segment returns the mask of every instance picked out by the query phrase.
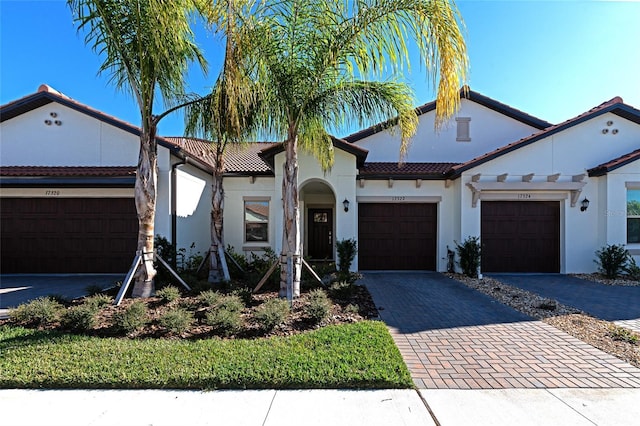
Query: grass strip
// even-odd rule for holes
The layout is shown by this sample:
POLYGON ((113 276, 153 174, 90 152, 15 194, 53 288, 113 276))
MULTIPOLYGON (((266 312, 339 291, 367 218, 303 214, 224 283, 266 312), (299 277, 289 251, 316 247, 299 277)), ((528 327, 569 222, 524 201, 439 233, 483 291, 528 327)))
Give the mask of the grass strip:
POLYGON ((137 340, 91 337, 5 326, 0 327, 0 388, 160 389, 241 389, 368 388, 413 388, 409 372, 384 324, 373 320, 351 324, 326 327, 306 334, 255 340, 137 340))

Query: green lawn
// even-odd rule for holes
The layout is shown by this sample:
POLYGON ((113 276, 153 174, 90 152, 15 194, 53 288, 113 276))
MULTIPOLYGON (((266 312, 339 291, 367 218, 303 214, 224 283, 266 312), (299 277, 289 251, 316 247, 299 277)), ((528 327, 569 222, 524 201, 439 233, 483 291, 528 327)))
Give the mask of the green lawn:
POLYGON ((6 326, 0 327, 0 388, 113 388, 124 389, 147 388, 199 389, 322 388, 413 388, 409 373, 384 324, 376 321, 365 321, 353 324, 327 327, 308 333, 290 337, 249 340, 138 340, 90 337, 6 326))

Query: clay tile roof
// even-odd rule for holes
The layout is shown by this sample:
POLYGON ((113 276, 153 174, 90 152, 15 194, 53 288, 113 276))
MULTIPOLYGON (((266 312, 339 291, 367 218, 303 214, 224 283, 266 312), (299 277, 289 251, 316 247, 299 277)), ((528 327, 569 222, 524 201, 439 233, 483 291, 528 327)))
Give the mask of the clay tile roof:
POLYGON ((579 124, 599 115, 610 112, 640 124, 640 111, 623 103, 622 97, 615 97, 610 100, 602 103, 586 112, 559 124, 551 126, 541 131, 499 148, 461 164, 455 165, 452 169, 452 176, 457 177, 464 171, 519 148, 523 147, 561 131, 579 124))
POLYGON ((268 217, 269 215, 269 206, 266 204, 251 203, 247 203, 246 205, 245 203, 245 209, 257 215, 264 217, 268 217))
POLYGON ((611 171, 630 163, 636 161, 640 160, 640 149, 624 155, 602 164, 588 170, 588 175, 591 177, 604 175, 611 171))
MULTIPOLYGON (((258 155, 262 150, 272 147, 274 143, 249 142, 234 146, 228 146, 225 152, 224 163, 224 169, 225 173, 238 174, 271 174, 271 170, 268 166, 258 155)), ((211 167, 215 165, 215 152, 211 142, 202 139, 179 137, 165 137, 164 139, 178 147, 211 167)))
POLYGON ((136 166, 112 167, 86 166, 86 167, 49 166, 4 166, 0 168, 0 176, 9 177, 112 177, 135 176, 136 166))
POLYGON ((456 163, 405 163, 400 165, 396 162, 371 162, 365 164, 360 169, 359 176, 369 178, 388 178, 393 177, 401 179, 404 178, 427 178, 425 179, 444 178, 456 163))

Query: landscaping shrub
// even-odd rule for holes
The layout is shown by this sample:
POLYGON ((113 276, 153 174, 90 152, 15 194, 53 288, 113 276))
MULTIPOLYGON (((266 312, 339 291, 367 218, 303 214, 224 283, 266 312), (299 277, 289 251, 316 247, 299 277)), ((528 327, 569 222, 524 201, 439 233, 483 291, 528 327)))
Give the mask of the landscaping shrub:
POLYGON ((97 324, 97 313, 98 309, 94 306, 87 304, 75 306, 67 310, 62 314, 61 321, 61 326, 66 329, 76 332, 85 332, 94 328, 97 324))
POLYGON ((469 237, 461 244, 456 243, 456 249, 459 259, 460 259, 458 263, 465 275, 469 277, 476 278, 478 275, 481 257, 481 249, 479 241, 479 237, 469 237))
POLYGON ((143 301, 137 300, 123 310, 118 312, 114 316, 114 327, 119 331, 126 333, 130 333, 138 330, 145 326, 148 319, 147 308, 143 301))
POLYGON ((258 322, 265 331, 270 331, 280 324, 284 323, 290 311, 289 303, 285 300, 281 299, 270 299, 257 308, 256 309, 254 315, 255 320, 258 322))
POLYGON ((625 328, 618 326, 612 325, 609 334, 612 339, 629 343, 634 345, 638 343, 638 336, 631 331, 625 328))
POLYGON ((185 309, 183 308, 175 308, 167 312, 159 318, 159 324, 168 331, 174 334, 180 334, 187 331, 193 321, 193 314, 185 309))
POLYGON ((241 301, 244 306, 249 306, 251 303, 253 299, 253 294, 251 289, 247 287, 241 287, 233 290, 231 293, 233 296, 237 296, 241 301))
POLYGON ((235 295, 227 295, 221 297, 216 305, 216 308, 221 309, 225 309, 231 311, 239 312, 243 310, 245 306, 243 302, 239 296, 235 295))
POLYGON ((156 292, 156 296, 160 298, 163 303, 168 303, 172 302, 176 300, 181 297, 180 290, 176 287, 171 285, 162 288, 156 292))
POLYGON ((348 304, 344 309, 345 313, 355 314, 359 314, 360 309, 358 305, 356 304, 348 304))
POLYGON ((352 282, 348 281, 336 281, 331 284, 329 288, 331 296, 335 298, 345 300, 350 299, 353 295, 355 291, 355 286, 352 282))
POLYGON ((625 269, 625 270, 631 279, 640 281, 640 265, 639 267, 632 256, 629 256, 629 260, 628 265, 625 269))
POLYGON ((350 271, 351 265, 357 253, 357 243, 355 239, 345 239, 343 240, 336 241, 336 246, 339 265, 338 263, 339 272, 343 273, 347 273, 350 271))
POLYGON ((242 317, 240 311, 235 311, 223 308, 216 308, 206 314, 205 320, 205 324, 212 326, 215 332, 220 335, 227 337, 237 333, 242 329, 242 317))
POLYGON ((39 326, 49 324, 58 320, 63 308, 62 305, 51 297, 40 297, 29 302, 18 306, 18 307, 9 311, 9 316, 12 321, 23 324, 39 326))
POLYGON ((622 244, 618 245, 607 245, 596 251, 596 258, 594 261, 598 266, 598 270, 609 279, 615 279, 623 272, 624 272, 629 262, 630 254, 622 244))
POLYGON ((308 304, 305 308, 305 312, 308 317, 316 323, 320 323, 328 318, 331 312, 332 304, 327 296, 326 292, 321 289, 311 290, 308 299, 308 304))
POLYGON ((92 296, 103 293, 102 292, 102 287, 98 285, 88 285, 85 290, 88 296, 92 296))
POLYGON ((99 309, 107 305, 111 304, 113 300, 110 296, 103 294, 96 294, 85 299, 84 303, 95 308, 95 309, 99 309))
POLYGON ((219 292, 211 290, 206 290, 208 291, 204 291, 198 295, 198 302, 202 305, 206 307, 211 307, 217 305, 222 296, 219 292))

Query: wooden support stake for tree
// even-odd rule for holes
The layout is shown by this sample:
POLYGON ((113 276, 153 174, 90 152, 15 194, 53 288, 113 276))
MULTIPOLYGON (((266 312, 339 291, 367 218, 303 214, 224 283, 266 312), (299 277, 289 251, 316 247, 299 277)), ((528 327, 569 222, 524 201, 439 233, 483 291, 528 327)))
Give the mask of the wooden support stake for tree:
POLYGON ((168 270, 166 271, 170 272, 189 292, 191 289, 186 283, 170 266, 163 258, 156 253, 154 253, 154 255, 155 259, 160 261, 160 263, 168 270))
POLYGON ((230 280, 230 276, 227 263, 226 262, 226 258, 225 254, 224 249, 223 247, 219 245, 218 248, 218 254, 220 263, 223 271, 223 275, 225 280, 228 281, 230 280))
POLYGON ((302 262, 303 264, 308 270, 315 279, 321 284, 326 287, 325 283, 322 280, 311 267, 306 261, 303 257, 302 262))
POLYGON ((260 289, 275 270, 279 264, 279 260, 276 260, 271 266, 269 269, 254 289, 253 292, 254 293, 260 289))
POLYGON ((135 257, 131 267, 114 301, 114 305, 119 306, 119 305, 124 297, 129 286, 137 269, 142 261, 142 255, 140 251, 138 251, 135 257))
POLYGON ((238 269, 241 273, 245 273, 244 269, 241 266, 235 259, 232 255, 225 250, 225 254, 232 262, 238 269))
POLYGON ((287 269, 287 299, 289 302, 290 307, 293 301, 293 258, 292 252, 287 252, 287 261, 286 265, 287 269))
POLYGON ((209 249, 197 269, 196 272, 196 273, 200 273, 202 269, 202 268, 206 263, 210 256, 211 252, 209 249))

